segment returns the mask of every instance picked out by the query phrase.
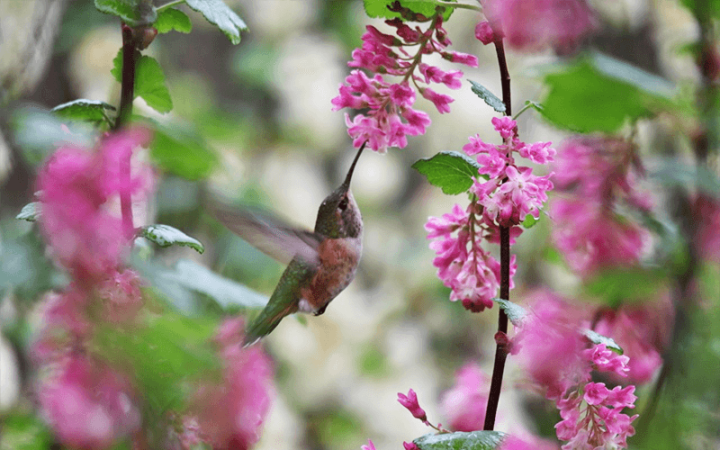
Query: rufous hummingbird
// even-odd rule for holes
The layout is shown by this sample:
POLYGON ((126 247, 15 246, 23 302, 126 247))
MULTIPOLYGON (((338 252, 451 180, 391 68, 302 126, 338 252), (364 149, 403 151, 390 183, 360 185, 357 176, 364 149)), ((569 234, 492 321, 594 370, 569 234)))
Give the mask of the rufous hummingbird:
POLYGON ((324 313, 328 305, 354 278, 362 252, 362 240, 363 222, 358 206, 350 190, 350 183, 357 162, 364 148, 364 143, 358 151, 342 184, 324 199, 319 208, 314 231, 298 229, 282 222, 241 209, 233 208, 218 202, 210 202, 218 219, 234 232, 258 249, 277 260, 288 264, 267 304, 260 314, 246 327, 244 345, 250 345, 271 332, 285 316, 298 312, 311 313, 316 316, 324 313))

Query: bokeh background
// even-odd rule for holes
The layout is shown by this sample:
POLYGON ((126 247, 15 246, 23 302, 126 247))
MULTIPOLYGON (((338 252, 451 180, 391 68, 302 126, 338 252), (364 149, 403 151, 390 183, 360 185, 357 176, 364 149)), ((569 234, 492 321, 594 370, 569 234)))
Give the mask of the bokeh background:
MULTIPOLYGON (((430 113, 433 122, 425 136, 410 138, 407 148, 380 155, 365 151, 355 173, 352 188, 365 222, 364 253, 356 279, 319 318, 288 318, 264 342, 276 368, 277 393, 258 450, 357 448, 372 437, 378 449, 394 448, 429 431, 397 402, 397 393, 414 388, 433 422, 444 422, 439 399, 453 384, 455 370, 472 360, 491 372, 497 311, 472 314, 448 300, 449 291, 437 280, 423 226, 428 216, 443 214, 464 197, 446 197, 411 168, 412 162, 443 150, 460 150, 473 133, 492 140, 491 110, 465 86, 453 94, 452 113, 440 116, 432 105, 420 97, 416 106, 430 113)), ((155 249, 158 263, 170 267, 180 260, 192 260, 269 296, 284 268, 227 231, 203 209, 203 194, 211 187, 240 202, 261 206, 297 225, 311 229, 321 200, 341 182, 354 155, 341 112, 331 112, 331 101, 349 70, 346 64, 367 23, 385 30, 383 22, 366 18, 361 1, 285 0, 227 1, 250 27, 237 46, 188 8, 194 28, 190 34, 172 33, 158 37, 148 51, 163 67, 175 108, 162 116, 136 99, 135 110, 171 127, 190 129, 201 136, 220 161, 207 179, 195 181, 160 173, 155 199, 141 221, 173 225, 204 243, 208 251, 201 255, 188 248, 155 249)), ((25 203, 32 202, 34 175, 50 148, 34 144, 43 130, 24 126, 27 114, 82 97, 117 104, 120 86, 109 73, 122 40, 117 19, 99 13, 90 1, 48 0, 0 0, 0 281, 2 334, 0 344, 0 416, 23 400, 32 384, 27 361, 22 358, 22 335, 32 322, 35 302, 43 291, 61 286, 67 280, 49 263, 33 225, 13 219, 25 203)), ((681 84, 698 80, 691 56, 679 50, 697 37, 697 28, 687 11, 671 0, 593 1, 601 26, 587 45, 681 84)), ((580 290, 579 282, 553 254, 549 235, 552 219, 547 217, 521 237, 512 251, 518 255, 519 267, 511 297, 519 302, 537 286, 551 286, 570 297, 580 290)), ((514 388, 523 381, 511 358, 501 402, 498 429, 523 428, 545 435, 554 435, 552 406, 514 388), (546 420, 529 419, 528 411, 547 411, 546 420)), ((456 50, 478 55, 479 68, 465 70, 465 76, 501 93, 495 51, 476 40, 472 31, 480 16, 467 11, 457 11, 446 27, 456 50)), ((515 112, 528 100, 539 100, 543 88, 538 76, 544 66, 559 59, 551 49, 530 55, 508 53, 515 112)), ((534 112, 527 112, 518 121, 522 140, 561 142, 567 135, 543 123, 534 112)), ((218 314, 200 298, 181 297, 177 307, 197 313, 218 314)), ((640 123, 639 141, 646 151, 659 140, 654 123, 640 123)), ((719 357, 717 332, 711 348, 719 357)), ((433 61, 442 68, 451 69, 447 61, 433 61)), ((717 361, 711 359, 706 368, 717 368, 717 361)))

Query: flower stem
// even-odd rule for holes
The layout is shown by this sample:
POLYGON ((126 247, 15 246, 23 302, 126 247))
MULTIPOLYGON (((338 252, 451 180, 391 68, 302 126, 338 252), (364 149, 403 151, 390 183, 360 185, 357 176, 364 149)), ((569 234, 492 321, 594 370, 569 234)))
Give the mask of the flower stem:
MULTIPOLYGON (((507 352, 505 345, 499 342, 496 345, 495 358, 484 424, 484 430, 493 430, 501 391, 507 352)), ((500 227, 500 238, 501 276, 500 297, 509 301, 510 273, 510 227, 500 227)), ((511 116, 510 76, 507 66, 502 39, 498 38, 494 41, 500 70, 503 98, 506 109, 505 114, 511 116)), ((503 309, 499 308, 498 331, 507 334, 508 326, 508 318, 503 309)))
MULTIPOLYGON (((134 35, 132 28, 123 23, 122 26, 122 40, 123 38, 122 57, 123 61, 121 83, 121 91, 119 112, 114 125, 113 130, 119 130, 127 123, 132 114, 132 110, 134 95, 136 60, 137 53, 134 35)), ((123 230, 127 239, 131 239, 134 233, 132 205, 131 198, 129 192, 123 191, 120 197, 123 230)), ((128 153, 128 157, 120 161, 120 174, 128 183, 131 176, 131 153, 128 153)))

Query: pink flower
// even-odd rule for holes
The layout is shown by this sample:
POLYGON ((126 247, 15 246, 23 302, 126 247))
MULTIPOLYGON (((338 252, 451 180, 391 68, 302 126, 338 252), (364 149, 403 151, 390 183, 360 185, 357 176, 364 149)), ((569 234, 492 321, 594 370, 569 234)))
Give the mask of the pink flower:
POLYGON ((517 125, 515 121, 510 117, 506 116, 500 117, 493 117, 491 121, 496 131, 500 134, 502 138, 506 140, 514 138, 516 134, 517 125))
POLYGON ((407 396, 401 393, 398 393, 398 400, 400 404, 410 411, 412 415, 416 418, 420 419, 421 421, 426 422, 427 418, 425 411, 421 408, 418 402, 417 396, 414 390, 410 389, 408 392, 407 396))
POLYGON ((403 442, 403 446, 405 450, 419 450, 419 448, 415 443, 411 441, 412 442, 403 442))
POLYGON ((706 195, 700 193, 695 200, 693 211, 693 217, 698 225, 698 231, 697 231, 699 243, 697 247, 702 257, 716 262, 720 262, 720 201, 713 199, 706 195))
POLYGON ((553 442, 533 436, 523 436, 523 440, 516 436, 510 435, 503 439, 501 444, 498 448, 498 450, 558 450, 558 445, 553 442))
POLYGON ((475 431, 483 428, 487 403, 487 397, 489 390, 489 378, 478 366, 472 363, 468 363, 457 372, 455 378, 455 386, 443 395, 441 401, 441 407, 449 422, 450 428, 455 431, 475 431))
POLYGON ((443 58, 455 63, 463 64, 473 68, 478 67, 478 61, 477 57, 473 55, 460 52, 451 51, 443 53, 443 58))
POLYGON ((606 348, 606 344, 599 344, 589 349, 585 350, 585 357, 592 362, 597 371, 612 372, 622 377, 626 377, 629 370, 628 366, 629 358, 624 355, 619 355, 612 351, 606 348))
POLYGON ((368 439, 368 444, 366 445, 361 446, 361 449, 364 450, 376 450, 376 449, 372 440, 368 439))
POLYGON ((76 354, 61 362, 57 373, 40 383, 38 395, 42 411, 61 442, 70 447, 89 450, 108 448, 118 439, 128 436, 140 427, 140 412, 133 402, 131 390, 127 382, 116 373, 96 361, 91 361, 80 355, 76 354))
POLYGON ((54 254, 64 266, 72 272, 77 281, 89 282, 113 272, 119 263, 129 237, 124 236, 119 218, 108 213, 104 207, 110 196, 118 194, 141 194, 152 186, 150 169, 141 168, 138 174, 126 180, 120 176, 120 161, 128 158, 135 147, 146 144, 149 138, 146 131, 130 130, 119 134, 110 136, 101 142, 96 153, 74 147, 62 147, 55 152, 42 169, 37 179, 37 190, 41 192, 42 214, 39 220, 42 231, 54 254))
POLYGON ((102 301, 106 311, 105 318, 110 322, 123 322, 133 319, 143 304, 143 298, 141 288, 145 283, 136 272, 130 269, 126 269, 122 272, 114 272, 111 276, 100 283, 96 291, 98 299, 102 301))
POLYGON ((429 88, 424 88, 421 92, 422 96, 433 103, 438 111, 441 113, 446 113, 450 112, 449 102, 450 103, 454 101, 452 97, 442 94, 436 92, 429 88))
POLYGON ((549 44, 564 53, 575 48, 581 39, 594 28, 594 21, 591 11, 584 0, 485 0, 484 5, 485 14, 493 30, 505 37, 509 46, 522 51, 535 51, 549 44))
POLYGON ((477 24, 475 28, 475 35, 477 39, 481 41, 485 46, 493 42, 495 38, 495 36, 491 26, 488 21, 484 21, 477 24))
POLYGON ((206 386, 198 392, 191 408, 206 439, 216 447, 222 448, 247 449, 259 439, 259 431, 270 406, 272 387, 272 370, 270 362, 259 346, 242 348, 243 322, 239 319, 228 319, 221 326, 216 336, 221 358, 224 364, 223 378, 219 384, 206 386))

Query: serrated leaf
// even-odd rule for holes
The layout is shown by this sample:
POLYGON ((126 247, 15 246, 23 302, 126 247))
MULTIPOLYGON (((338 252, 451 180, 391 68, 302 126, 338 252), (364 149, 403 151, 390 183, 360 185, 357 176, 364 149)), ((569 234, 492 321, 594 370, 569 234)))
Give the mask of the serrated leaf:
POLYGON ((192 24, 188 16, 183 12, 177 9, 171 8, 167 8, 159 12, 154 26, 160 34, 168 33, 173 30, 183 33, 190 33, 192 29, 192 24))
POLYGON ((225 309, 233 306, 247 308, 259 308, 267 305, 268 298, 254 291, 249 288, 215 273, 208 268, 188 260, 179 260, 174 271, 162 275, 189 289, 209 296, 225 309))
POLYGON ((52 435, 50 431, 41 419, 35 416, 15 413, 7 415, 3 419, 2 439, 0 439, 0 450, 43 450, 51 448, 52 440, 52 435))
POLYGON ((177 229, 167 225, 158 224, 142 227, 142 236, 162 247, 168 247, 173 245, 186 246, 192 248, 202 254, 205 250, 203 245, 197 240, 189 236, 177 229))
POLYGON ((230 40, 235 45, 239 44, 241 40, 241 32, 247 30, 247 26, 243 20, 221 0, 186 0, 187 5, 194 10, 203 14, 207 21, 217 26, 230 40))
POLYGON ((60 117, 75 120, 100 121, 106 120, 108 124, 112 125, 109 120, 104 111, 109 110, 115 111, 116 107, 101 101, 96 101, 83 99, 79 99, 56 106, 51 111, 60 117))
POLYGON ((661 105, 668 105, 672 89, 670 84, 664 80, 620 61, 603 55, 595 55, 583 58, 569 66, 565 66, 561 71, 545 75, 544 82, 548 88, 541 112, 546 119, 559 127, 581 133, 600 132, 612 133, 616 131, 627 121, 649 116, 661 105))
POLYGON ((521 326, 523 321, 527 315, 527 310, 519 305, 504 299, 498 298, 493 298, 493 301, 497 303, 503 310, 511 322, 515 326, 521 326))
POLYGON ((505 105, 501 99, 500 99, 482 85, 472 80, 468 79, 471 85, 471 90, 489 106, 499 113, 505 113, 506 109, 505 105))
POLYGON ((531 214, 527 214, 525 218, 522 223, 522 226, 527 229, 529 229, 533 227, 540 219, 538 218, 540 217, 536 218, 531 214))
POLYGON ((506 435, 505 433, 494 431, 475 431, 471 432, 458 432, 442 434, 431 434, 425 435, 413 441, 421 450, 493 450, 499 447, 506 435))
MULTIPOLYGON (((142 97, 150 107, 161 113, 166 113, 172 110, 173 105, 169 92, 165 83, 165 77, 162 69, 158 62, 152 57, 145 55, 140 56, 140 52, 137 52, 138 58, 136 62, 136 68, 134 98, 142 97)), ((121 48, 113 61, 113 69, 110 71, 118 82, 122 82, 123 49, 121 48)))
POLYGON ((431 158, 421 159, 415 162, 412 167, 425 176, 432 185, 440 187, 445 194, 452 195, 456 195, 467 191, 473 185, 473 178, 480 177, 478 170, 480 167, 477 161, 463 154, 452 151, 438 153, 431 158))
POLYGON ((605 344, 606 348, 607 348, 620 355, 624 353, 623 349, 611 338, 602 335, 592 330, 588 329, 584 331, 584 335, 594 344, 605 344))
POLYGON ((157 13, 152 4, 146 1, 136 0, 94 0, 95 6, 99 11, 108 14, 115 15, 131 26, 148 25, 154 22, 157 18, 157 13))
POLYGON ((150 107, 161 113, 166 113, 172 110, 173 105, 169 92, 165 83, 165 77, 162 69, 159 63, 153 58, 144 54, 137 62, 136 68, 135 87, 135 95, 143 98, 150 107))
POLYGON ((20 213, 16 217, 17 220, 24 220, 30 222, 35 222, 40 214, 39 209, 39 202, 31 202, 23 207, 20 213))
MULTIPOLYGON (((402 17, 400 13, 390 11, 387 7, 393 4, 395 0, 364 0, 364 6, 366 14, 372 18, 380 18, 389 19, 402 17)), ((437 3, 433 0, 401 0, 400 2, 403 7, 407 8, 416 13, 421 14, 429 18, 434 15, 436 11, 437 3)), ((447 6, 442 18, 446 21, 451 15, 455 8, 447 6)))

